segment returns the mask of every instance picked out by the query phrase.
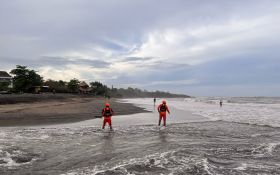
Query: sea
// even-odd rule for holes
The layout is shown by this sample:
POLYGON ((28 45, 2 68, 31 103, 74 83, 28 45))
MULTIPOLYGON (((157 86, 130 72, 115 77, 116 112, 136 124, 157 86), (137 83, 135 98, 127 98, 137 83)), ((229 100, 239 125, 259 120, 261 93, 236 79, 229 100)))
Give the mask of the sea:
POLYGON ((120 99, 121 103, 132 103, 151 112, 129 115, 117 115, 112 118, 114 130, 109 132, 109 128, 101 129, 102 119, 96 119, 68 124, 22 127, 0 127, 0 174, 10 174, 23 175, 27 174, 58 175, 74 175, 78 174, 85 175, 139 175, 161 175, 173 175, 200 174, 204 175, 229 174, 239 175, 256 174, 280 174, 280 97, 198 97, 194 98, 175 98, 165 99, 170 110, 170 115, 167 115, 167 127, 158 127, 158 116, 157 107, 163 99, 157 99, 155 105, 152 98, 120 99), (222 107, 219 104, 220 100, 224 101, 222 107))

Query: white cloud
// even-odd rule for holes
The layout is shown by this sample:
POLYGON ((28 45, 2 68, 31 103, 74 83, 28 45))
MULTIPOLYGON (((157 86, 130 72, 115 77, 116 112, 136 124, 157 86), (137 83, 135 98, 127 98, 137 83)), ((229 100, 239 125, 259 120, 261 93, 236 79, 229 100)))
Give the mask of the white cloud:
POLYGON ((74 66, 69 66, 63 67, 59 69, 56 69, 52 67, 49 66, 39 67, 40 76, 41 75, 43 76, 45 80, 50 79, 59 80, 68 81, 74 78, 81 79, 81 72, 78 71, 81 69, 76 69, 72 67, 74 66))
POLYGON ((38 71, 46 78, 68 80, 74 78, 90 81, 116 82, 122 84, 134 84, 166 88, 173 84, 195 85, 202 83, 200 77, 196 77, 188 71, 189 68, 215 61, 221 61, 230 58, 238 58, 241 54, 245 59, 244 54, 274 56, 278 58, 279 53, 275 53, 276 48, 280 43, 280 3, 276 1, 248 0, 224 1, 215 0, 203 2, 174 0, 175 1, 123 0, 115 2, 84 0, 86 1, 56 1, 44 2, 29 0, 24 2, 14 1, 1 2, 0 9, 0 21, 2 21, 0 31, 0 50, 1 68, 7 69, 18 64, 25 64, 38 71), (43 56, 51 58, 43 60, 43 56))
POLYGON ((201 25, 194 27, 186 26, 183 28, 178 28, 158 29, 149 33, 147 39, 138 50, 134 52, 131 56, 144 57, 157 57, 161 60, 165 59, 187 64, 194 65, 217 59, 225 58, 232 55, 244 52, 257 46, 265 46, 271 42, 280 39, 280 25, 278 22, 280 15, 279 11, 273 15, 263 16, 258 16, 253 18, 228 20, 221 24, 215 24, 201 25))

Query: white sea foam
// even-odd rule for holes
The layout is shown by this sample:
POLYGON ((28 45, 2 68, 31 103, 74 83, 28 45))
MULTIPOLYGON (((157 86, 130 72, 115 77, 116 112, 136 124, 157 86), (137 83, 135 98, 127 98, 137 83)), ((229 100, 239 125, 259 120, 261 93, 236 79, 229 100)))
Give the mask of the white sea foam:
POLYGON ((209 174, 211 175, 214 173, 211 173, 210 168, 209 161, 208 163, 207 158, 204 158, 202 161, 203 166, 205 171, 209 174))
MULTIPOLYGON (((279 102, 276 98, 272 100, 264 98, 239 98, 241 99, 233 98, 228 98, 224 100, 223 107, 220 107, 219 104, 220 98, 187 98, 183 99, 166 99, 169 106, 177 109, 190 112, 196 115, 200 115, 207 118, 212 121, 220 120, 234 122, 252 124, 263 125, 267 125, 275 127, 280 127, 280 106, 279 102)), ((151 108, 153 103, 151 98, 144 98, 142 99, 127 99, 124 101, 136 104, 151 108)), ((162 99, 158 99, 158 103, 160 103, 162 99)))
POLYGON ((142 157, 138 158, 134 158, 125 160, 111 167, 107 164, 100 165, 96 165, 93 167, 86 167, 79 169, 73 170, 67 173, 61 175, 84 174, 96 174, 103 173, 114 172, 122 174, 134 174, 133 171, 134 167, 137 172, 138 168, 144 167, 152 170, 157 169, 165 173, 170 172, 169 174, 176 174, 181 173, 186 171, 190 171, 194 167, 197 172, 196 167, 200 167, 200 171, 204 171, 211 175, 211 166, 206 158, 201 157, 187 154, 184 153, 185 150, 177 149, 172 151, 160 152, 156 153, 142 157))
POLYGON ((266 149, 269 154, 272 155, 273 152, 278 145, 280 145, 280 143, 269 143, 266 149))
POLYGON ((0 138, 2 138, 6 137, 7 134, 5 132, 1 131, 0 134, 0 138))
POLYGON ((40 138, 42 140, 50 138, 49 137, 49 135, 41 135, 40 138))
MULTIPOLYGON (((251 170, 249 169, 254 170, 261 170, 270 171, 274 172, 272 171, 276 168, 274 167, 279 167, 279 165, 280 164, 276 163, 273 165, 266 164, 262 164, 255 162, 248 162, 244 163, 241 163, 241 165, 233 169, 241 171, 251 170)), ((260 174, 272 174, 270 173, 257 173, 260 174)))
POLYGON ((21 150, 14 150, 8 151, 6 150, 2 147, 1 146, 0 153, 1 157, 0 160, 5 163, 0 164, 0 168, 2 166, 6 167, 11 168, 18 166, 29 164, 34 161, 36 160, 32 158, 30 162, 26 162, 18 163, 14 160, 13 161, 13 157, 18 157, 24 154, 21 150))
POLYGON ((274 154, 273 153, 276 147, 280 145, 279 141, 278 143, 263 143, 258 146, 252 150, 252 153, 256 154, 255 155, 255 156, 260 157, 270 156, 274 154))
POLYGON ((237 170, 242 171, 243 171, 247 169, 248 165, 246 163, 242 163, 241 165, 233 169, 237 170))
POLYGON ((2 131, 0 131, 0 140, 5 141, 6 140, 6 136, 7 136, 6 132, 2 131))

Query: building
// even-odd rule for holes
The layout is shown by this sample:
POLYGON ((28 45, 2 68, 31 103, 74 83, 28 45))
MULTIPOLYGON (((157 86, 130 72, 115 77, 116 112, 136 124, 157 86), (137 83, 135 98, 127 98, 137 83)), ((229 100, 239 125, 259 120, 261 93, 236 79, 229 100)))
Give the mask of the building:
POLYGON ((34 86, 32 87, 28 90, 29 92, 38 94, 41 93, 45 93, 50 92, 50 90, 49 86, 34 86))
POLYGON ((8 88, 12 88, 13 86, 13 79, 11 75, 10 75, 5 71, 0 71, 0 83, 5 83, 5 82, 9 83, 8 86, 8 88))
POLYGON ((93 88, 89 87, 89 85, 85 82, 83 81, 79 83, 79 92, 83 94, 85 94, 89 93, 92 89, 93 88))

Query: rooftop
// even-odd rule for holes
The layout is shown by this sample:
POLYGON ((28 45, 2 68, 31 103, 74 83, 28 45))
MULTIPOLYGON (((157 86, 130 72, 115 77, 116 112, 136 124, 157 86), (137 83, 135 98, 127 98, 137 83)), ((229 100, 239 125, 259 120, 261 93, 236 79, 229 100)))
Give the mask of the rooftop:
POLYGON ((5 71, 0 71, 0 77, 11 77, 11 75, 10 75, 5 71))

